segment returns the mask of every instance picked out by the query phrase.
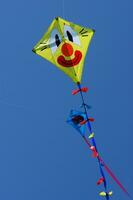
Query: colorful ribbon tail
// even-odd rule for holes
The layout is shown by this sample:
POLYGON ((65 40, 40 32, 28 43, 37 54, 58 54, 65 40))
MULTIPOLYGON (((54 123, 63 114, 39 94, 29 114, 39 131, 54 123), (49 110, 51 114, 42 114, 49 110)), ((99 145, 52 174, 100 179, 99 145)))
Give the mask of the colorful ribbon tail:
POLYGON ((112 178, 116 183, 122 190, 129 198, 133 199, 126 189, 125 188, 116 177, 113 173, 104 162, 100 156, 99 158, 105 169, 112 178))

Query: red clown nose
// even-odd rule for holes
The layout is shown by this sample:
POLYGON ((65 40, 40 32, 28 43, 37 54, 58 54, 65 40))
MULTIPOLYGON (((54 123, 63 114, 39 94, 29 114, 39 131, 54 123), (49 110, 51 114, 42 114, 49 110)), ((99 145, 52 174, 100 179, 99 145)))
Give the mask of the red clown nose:
POLYGON ((73 49, 72 45, 68 43, 64 43, 62 46, 61 50, 65 57, 66 56, 67 57, 72 55, 73 53, 73 49))

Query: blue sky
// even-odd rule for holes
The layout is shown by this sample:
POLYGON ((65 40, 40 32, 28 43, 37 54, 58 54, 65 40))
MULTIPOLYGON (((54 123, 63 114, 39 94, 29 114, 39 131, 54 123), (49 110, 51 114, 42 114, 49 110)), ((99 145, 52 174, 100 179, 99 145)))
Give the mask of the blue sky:
MULTIPOLYGON (((133 74, 132 47, 133 41, 132 37, 133 33, 133 11, 132 13, 133 3, 131 0, 94 1, 90 0, 80 1, 70 0, 44 1, 40 0, 36 1, 27 0, 19 1, 15 0, 9 1, 4 0, 1 4, 0 9, 1 35, 0 72, 0 170, 0 198, 3 200, 30 200, 43 199, 51 200, 55 199, 60 200, 77 199, 75 200, 100 199, 97 194, 103 188, 97 188, 96 183, 99 176, 98 166, 96 161, 92 159, 89 151, 77 132, 65 122, 71 108, 78 108, 81 102, 79 97, 73 97, 70 92, 75 86, 68 77, 49 63, 31 52, 33 47, 47 29, 54 17, 59 16, 81 25, 94 28, 96 32, 89 49, 85 62, 83 77, 83 85, 88 86, 90 90, 86 97, 86 102, 92 106, 90 113, 95 119, 94 129, 98 147, 102 156, 105 161, 130 193, 132 193, 133 177, 133 158, 132 154, 133 138, 132 131, 133 117, 133 74)), ((108 176, 109 188, 114 191, 114 195, 111 199, 120 200, 128 199, 113 181, 108 176)))

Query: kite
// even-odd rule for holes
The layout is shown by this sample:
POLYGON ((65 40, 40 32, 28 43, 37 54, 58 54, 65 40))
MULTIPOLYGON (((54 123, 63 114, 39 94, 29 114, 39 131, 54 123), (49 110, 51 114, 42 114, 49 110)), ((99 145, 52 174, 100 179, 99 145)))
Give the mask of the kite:
POLYGON ((52 22, 47 31, 43 36, 39 42, 35 45, 32 51, 53 64, 62 71, 68 76, 72 79, 72 81, 76 83, 78 88, 72 91, 72 95, 76 95, 80 94, 82 102, 82 106, 83 111, 71 110, 67 122, 69 124, 79 132, 85 142, 92 153, 93 158, 97 159, 100 173, 100 176, 96 184, 98 186, 103 184, 104 191, 99 192, 99 195, 106 198, 106 200, 109 200, 112 195, 113 195, 113 191, 108 189, 107 181, 104 170, 111 176, 111 177, 127 196, 131 198, 130 194, 129 194, 125 188, 112 172, 102 159, 100 155, 96 144, 95 135, 92 129, 92 124, 95 119, 89 116, 89 110, 91 107, 86 104, 84 98, 83 93, 87 93, 88 89, 87 87, 82 87, 81 84, 82 75, 84 64, 84 62, 89 45, 95 32, 95 29, 86 28, 81 26, 65 20, 57 16, 52 22))

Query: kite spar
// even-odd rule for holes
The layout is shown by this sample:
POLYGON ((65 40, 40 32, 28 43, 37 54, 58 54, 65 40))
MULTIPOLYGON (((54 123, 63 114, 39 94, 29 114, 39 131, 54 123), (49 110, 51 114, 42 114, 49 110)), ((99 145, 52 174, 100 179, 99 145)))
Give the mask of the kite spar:
POLYGON ((61 70, 73 80, 76 83, 78 88, 71 93, 74 95, 80 93, 82 102, 83 111, 71 110, 69 117, 67 122, 75 128, 81 135, 84 141, 92 152, 93 157, 97 159, 99 167, 101 177, 97 180, 97 185, 103 184, 104 190, 98 194, 104 197, 109 200, 113 192, 108 190, 106 177, 105 176, 104 170, 108 171, 107 172, 121 189, 125 193, 130 197, 129 193, 127 191, 124 187, 116 177, 111 171, 105 163, 101 157, 98 150, 95 139, 91 124, 95 120, 89 116, 88 112, 89 106, 85 103, 83 93, 88 91, 88 87, 82 87, 81 84, 82 73, 84 64, 85 57, 90 43, 95 31, 92 29, 86 28, 65 20, 57 16, 52 22, 47 31, 33 49, 33 52, 39 55, 53 64, 61 70), (87 126, 88 131, 86 134, 85 128, 87 126))

